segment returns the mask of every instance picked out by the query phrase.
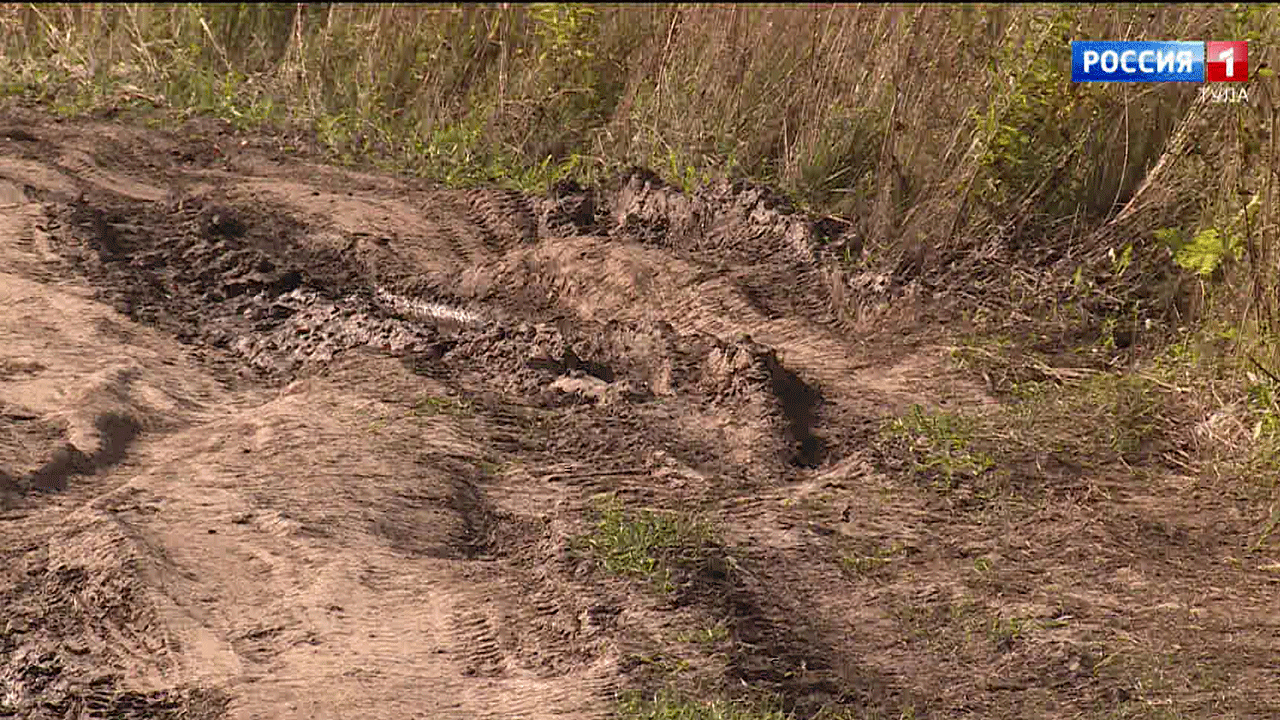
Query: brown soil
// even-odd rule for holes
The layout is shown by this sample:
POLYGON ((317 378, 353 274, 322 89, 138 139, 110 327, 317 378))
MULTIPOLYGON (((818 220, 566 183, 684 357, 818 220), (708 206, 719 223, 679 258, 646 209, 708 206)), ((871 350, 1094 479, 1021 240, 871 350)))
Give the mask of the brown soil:
POLYGON ((920 338, 851 311, 850 282, 825 261, 813 227, 758 188, 723 186, 689 198, 636 171, 612 189, 563 188, 543 199, 497 190, 451 191, 281 156, 206 122, 175 133, 22 114, 0 119, 0 517, 0 717, 461 718, 609 717, 622 691, 672 685, 708 696, 766 690, 800 718, 842 708, 855 717, 1275 717, 1280 708, 1275 585, 1241 557, 1254 521, 1225 498, 1190 500, 1173 479, 1072 477, 1023 504, 963 506, 893 469, 874 448, 880 423, 912 404, 972 409, 995 402, 920 338), (631 507, 692 512, 715 529, 711 540, 678 562, 671 592, 605 572, 581 546, 605 491, 631 507), (702 644, 677 639, 712 626, 725 632, 702 644), (882 563, 849 564, 887 549, 882 563))

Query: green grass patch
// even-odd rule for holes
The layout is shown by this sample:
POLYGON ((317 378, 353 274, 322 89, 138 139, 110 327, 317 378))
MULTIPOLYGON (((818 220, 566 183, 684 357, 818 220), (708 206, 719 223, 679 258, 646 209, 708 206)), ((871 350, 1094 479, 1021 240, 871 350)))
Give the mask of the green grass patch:
POLYGON ((1032 411, 1025 416, 1033 423, 1037 417, 1051 418, 1066 427, 1074 426, 1086 431, 1082 444, 1095 450, 1103 448, 1109 449, 1115 457, 1134 461, 1144 451, 1156 451, 1162 440, 1167 439, 1171 424, 1165 394, 1155 381, 1137 373, 1100 373, 1075 385, 1064 387, 1041 402, 1026 405, 1032 411), (1035 412, 1049 403, 1057 406, 1041 415, 1035 412))
MULTIPOLYGON (((1264 502, 1272 501, 1280 473, 1280 384, 1260 358, 1274 357, 1273 349, 1233 326, 1214 323, 1185 331, 1116 368, 1051 366, 1048 358, 999 338, 970 337, 952 351, 952 359, 960 368, 987 379, 1003 402, 998 410, 985 414, 981 441, 1000 449, 1000 465, 992 479, 1005 473, 1048 480, 1056 476, 1086 482, 1102 470, 1133 475, 1174 472, 1217 484, 1224 481, 1264 502)), ((916 428, 912 435, 926 438, 916 442, 944 462, 949 454, 932 450, 935 446, 950 447, 945 423, 916 421, 902 425, 916 428)), ((1057 362, 1088 362, 1079 355, 1063 355, 1057 362)), ((1033 485, 1019 483, 1024 492, 1033 485)))
POLYGON ((681 563, 695 559, 711 540, 711 531, 706 525, 687 515, 647 510, 633 510, 625 507, 613 497, 606 497, 598 508, 596 522, 591 532, 582 540, 582 544, 607 572, 619 575, 641 578, 665 592, 673 590, 673 570, 681 563))
POLYGON ((986 620, 985 626, 986 636, 991 643, 997 646, 1004 646, 1018 639, 1034 626, 1032 621, 1023 618, 994 616, 986 620))
POLYGON ((975 419, 952 413, 931 411, 914 404, 907 414, 889 422, 884 429, 885 437, 897 444, 908 454, 914 472, 930 477, 943 488, 951 488, 964 479, 977 478, 993 468, 996 463, 990 454, 974 448, 974 441, 980 425, 975 419))
POLYGON ((993 651, 1001 651, 1013 644, 1036 634, 1066 627, 1066 621, 1048 620, 1006 615, 973 598, 967 598, 948 602, 939 602, 926 605, 902 604, 894 609, 893 614, 905 636, 940 651, 966 656, 982 657, 993 651))
MULTIPOLYGON (((1087 467, 1114 462, 1141 463, 1166 449, 1189 414, 1179 397, 1195 385, 1184 361, 1166 357, 1120 370, 1103 370, 1086 367, 1056 367, 1039 354, 1018 349, 1006 341, 976 339, 952 350, 952 358, 959 367, 985 377, 1003 399, 1000 409, 986 416, 985 435, 988 441, 999 445, 1009 461, 1054 453, 1076 465, 1087 467)), ((945 436, 945 425, 933 434, 945 436)))

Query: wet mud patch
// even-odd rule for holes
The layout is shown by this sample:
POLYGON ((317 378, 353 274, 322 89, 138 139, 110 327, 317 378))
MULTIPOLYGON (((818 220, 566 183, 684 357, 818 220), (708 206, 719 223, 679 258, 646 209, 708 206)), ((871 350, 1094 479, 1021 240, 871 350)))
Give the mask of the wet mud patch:
MULTIPOLYGON (((87 232, 87 245, 97 253, 80 259, 119 295, 116 305, 136 319, 169 327, 181 340, 241 356, 264 377, 287 378, 360 346, 412 357, 420 370, 496 380, 502 391, 546 405, 641 403, 679 396, 706 406, 777 405, 768 411, 785 464, 814 469, 827 460, 829 448, 817 430, 821 392, 783 364, 772 349, 731 333, 677 332, 664 320, 599 321, 588 318, 513 324, 508 318, 528 314, 513 304, 525 283, 515 283, 469 309, 385 289, 369 279, 382 273, 368 264, 378 257, 307 240, 308 229, 287 214, 266 212, 253 200, 209 197, 184 199, 176 208, 95 207, 83 201, 67 213, 68 224, 87 232), (146 222, 122 222, 127 213, 146 222)), ((517 195, 485 192, 466 198, 483 241, 470 253, 502 253, 539 240, 530 201, 517 195), (493 214, 514 214, 510 221, 483 220, 493 214)), ((560 303, 548 296, 535 305, 548 317, 560 303)), ((770 229, 773 221, 752 210, 746 220, 770 229)), ((452 289, 466 294, 466 280, 452 289)))
POLYGON ((289 237, 306 229, 288 218, 249 214, 241 209, 189 201, 180 208, 112 204, 101 198, 95 201, 83 200, 64 206, 59 214, 66 260, 93 280, 100 296, 133 320, 166 329, 183 342, 211 350, 237 354, 258 371, 260 379, 285 378, 307 365, 326 362, 345 350, 368 345, 398 352, 428 352, 440 339, 429 327, 388 318, 368 292, 356 295, 355 271, 315 274, 312 268, 288 263, 289 237))
POLYGON ((351 262, 354 239, 340 245, 314 242, 316 236, 332 234, 326 228, 314 226, 285 208, 275 207, 256 198, 242 198, 228 192, 207 193, 183 202, 195 204, 197 226, 204 236, 213 240, 236 240, 241 247, 263 255, 273 267, 258 270, 270 274, 278 264, 286 276, 296 275, 296 285, 281 288, 287 292, 302 284, 304 271, 306 284, 334 299, 367 288, 361 268, 351 262))
POLYGON ((308 367, 319 367, 345 352, 359 348, 372 348, 398 355, 440 358, 450 339, 436 328, 418 321, 406 321, 388 317, 376 304, 363 295, 354 295, 332 300, 309 288, 299 288, 278 296, 254 298, 255 306, 242 314, 255 322, 248 331, 229 325, 217 326, 211 333, 213 343, 231 349, 261 371, 275 377, 288 377, 308 367))
MULTIPOLYGON (((92 280, 101 295, 133 320, 167 329, 182 341, 194 342, 221 323, 230 331, 253 329, 278 318, 252 316, 256 306, 271 307, 270 299, 301 286, 304 277, 297 268, 279 267, 269 256, 246 245, 247 228, 228 228, 219 211, 189 206, 170 212, 156 205, 118 205, 102 199, 86 199, 61 207, 57 212, 67 250, 63 256, 92 280)), ((273 234, 273 228, 263 225, 252 231, 257 234, 273 234)))

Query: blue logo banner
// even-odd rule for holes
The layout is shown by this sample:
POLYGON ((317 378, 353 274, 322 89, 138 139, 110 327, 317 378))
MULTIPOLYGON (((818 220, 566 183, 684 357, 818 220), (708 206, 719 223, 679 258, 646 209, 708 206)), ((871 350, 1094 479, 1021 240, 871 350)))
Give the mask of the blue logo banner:
POLYGON ((1193 41, 1072 41, 1072 82, 1203 82, 1205 78, 1205 47, 1203 42, 1193 41))

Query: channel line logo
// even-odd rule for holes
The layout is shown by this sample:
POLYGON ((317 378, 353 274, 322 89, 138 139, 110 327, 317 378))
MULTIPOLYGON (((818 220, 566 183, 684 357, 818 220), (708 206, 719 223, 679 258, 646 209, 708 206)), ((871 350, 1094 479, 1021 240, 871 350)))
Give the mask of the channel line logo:
POLYGON ((1249 78, 1248 41, 1072 41, 1073 64, 1072 75, 1073 82, 1244 82, 1249 78))

